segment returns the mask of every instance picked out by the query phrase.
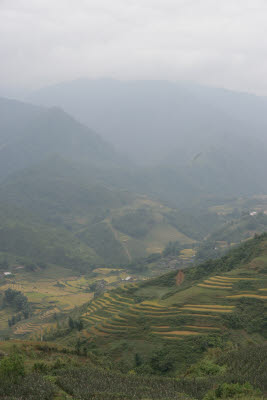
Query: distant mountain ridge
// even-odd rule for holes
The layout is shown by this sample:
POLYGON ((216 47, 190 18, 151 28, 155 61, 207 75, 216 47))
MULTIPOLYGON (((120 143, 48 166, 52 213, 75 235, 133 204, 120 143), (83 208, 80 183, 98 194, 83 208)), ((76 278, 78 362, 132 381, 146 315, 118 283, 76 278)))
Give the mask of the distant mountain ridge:
MULTIPOLYGON (((227 139, 231 139, 231 135, 242 138, 247 137, 252 137, 252 129, 254 139, 261 137, 266 141, 265 135, 267 124, 266 112, 267 108, 267 100, 256 96, 228 91, 223 89, 215 89, 191 84, 163 81, 120 81, 109 79, 80 79, 75 81, 65 82, 44 88, 32 93, 28 98, 36 104, 41 104, 47 106, 59 106, 85 124, 91 127, 119 148, 127 152, 136 159, 142 162, 150 162, 163 160, 170 153, 170 147, 184 150, 190 140, 193 147, 205 146, 209 143, 213 146, 227 139)), ((199 152, 204 149, 200 147, 199 152)))
POLYGON ((266 193, 267 183, 265 176, 267 147, 267 103, 266 99, 219 89, 211 89, 195 85, 174 83, 162 81, 142 81, 88 80, 84 79, 48 87, 31 94, 30 99, 37 104, 58 105, 81 121, 94 129, 142 166, 141 171, 137 171, 136 178, 132 183, 138 182, 137 187, 168 201, 172 200, 185 204, 197 197, 213 196, 250 195, 254 193, 266 193))

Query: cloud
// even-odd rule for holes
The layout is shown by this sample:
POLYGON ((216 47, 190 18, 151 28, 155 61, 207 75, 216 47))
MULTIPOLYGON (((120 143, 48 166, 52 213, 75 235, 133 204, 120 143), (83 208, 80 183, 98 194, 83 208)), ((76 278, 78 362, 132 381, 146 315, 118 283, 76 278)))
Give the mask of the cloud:
POLYGON ((267 94, 266 70, 267 66, 267 26, 266 22, 267 2, 262 0, 114 0, 0 0, 0 85, 37 87, 55 82, 82 77, 110 77, 122 79, 160 79, 196 81, 205 84, 258 93, 267 94))

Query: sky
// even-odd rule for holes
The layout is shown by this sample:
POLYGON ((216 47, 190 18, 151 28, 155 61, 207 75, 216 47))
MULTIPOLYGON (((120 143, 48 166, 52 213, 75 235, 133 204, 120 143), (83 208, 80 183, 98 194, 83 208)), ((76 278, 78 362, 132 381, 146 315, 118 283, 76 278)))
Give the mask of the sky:
POLYGON ((175 81, 186 81, 263 95, 267 95, 267 0, 0 0, 0 88, 34 89, 59 82, 87 77, 94 79, 98 78, 133 79, 161 79, 175 81))

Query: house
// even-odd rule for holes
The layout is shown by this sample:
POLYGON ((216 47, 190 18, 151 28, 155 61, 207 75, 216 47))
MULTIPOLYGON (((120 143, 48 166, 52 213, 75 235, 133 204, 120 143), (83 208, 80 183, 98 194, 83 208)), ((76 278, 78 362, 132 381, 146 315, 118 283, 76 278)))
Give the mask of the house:
POLYGON ((121 280, 125 281, 130 281, 134 279, 130 276, 129 276, 124 279, 121 280))

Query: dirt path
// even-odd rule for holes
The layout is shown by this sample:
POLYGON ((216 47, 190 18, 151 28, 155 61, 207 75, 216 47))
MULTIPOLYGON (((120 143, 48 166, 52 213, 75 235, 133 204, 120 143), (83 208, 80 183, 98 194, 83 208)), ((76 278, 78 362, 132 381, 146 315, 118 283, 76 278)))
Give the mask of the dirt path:
POLYGON ((120 241, 118 234, 114 228, 113 227, 110 221, 108 221, 108 223, 116 239, 122 246, 130 262, 131 260, 132 262, 132 257, 127 247, 124 243, 120 241))

